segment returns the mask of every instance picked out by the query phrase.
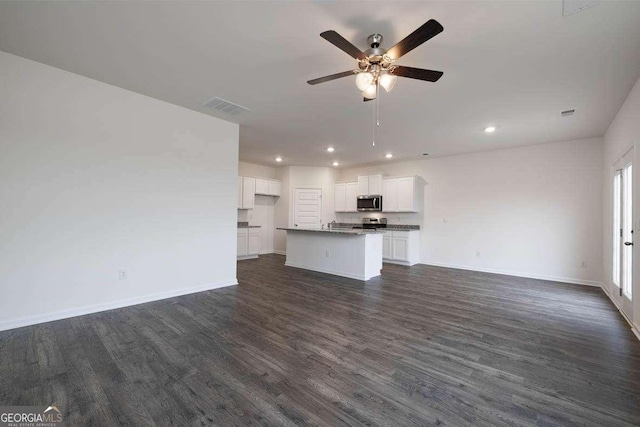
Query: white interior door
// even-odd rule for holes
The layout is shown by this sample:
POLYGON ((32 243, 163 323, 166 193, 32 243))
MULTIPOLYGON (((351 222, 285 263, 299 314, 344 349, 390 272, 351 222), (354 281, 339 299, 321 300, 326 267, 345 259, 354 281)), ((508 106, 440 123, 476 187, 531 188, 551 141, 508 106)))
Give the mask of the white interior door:
POLYGON ((322 224, 322 189, 295 189, 294 194, 294 227, 305 228, 320 228, 322 224))
POLYGON ((614 165, 613 184, 613 224, 612 235, 613 239, 612 252, 612 280, 614 287, 614 298, 626 316, 631 320, 633 315, 632 292, 633 268, 633 223, 633 166, 632 162, 633 152, 632 150, 614 165))

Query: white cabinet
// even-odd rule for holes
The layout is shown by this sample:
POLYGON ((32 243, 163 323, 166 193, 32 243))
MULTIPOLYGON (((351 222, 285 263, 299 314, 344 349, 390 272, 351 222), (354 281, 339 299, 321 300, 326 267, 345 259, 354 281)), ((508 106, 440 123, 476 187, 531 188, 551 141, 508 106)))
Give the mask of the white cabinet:
POLYGON ((334 191, 334 208, 335 212, 357 212, 358 182, 350 182, 348 183, 343 183, 335 184, 334 191))
POLYGON ((255 178, 255 194, 257 195, 276 196, 280 196, 280 191, 281 185, 279 181, 269 179, 255 178))
POLYGON ((256 255, 260 253, 261 246, 260 235, 259 229, 254 228, 250 228, 248 236, 248 255, 256 255))
POLYGON ((238 209, 242 209, 242 197, 243 181, 242 177, 238 177, 238 190, 237 207, 238 209))
POLYGON ((346 183, 341 183, 339 184, 335 184, 334 191, 334 208, 335 212, 346 212, 346 183))
POLYGON ((392 257, 391 251, 392 245, 392 232, 388 232, 383 235, 383 259, 391 259, 392 257))
POLYGON ((260 233, 258 228, 239 228, 237 232, 237 255, 238 259, 243 259, 256 258, 260 251, 260 233))
POLYGON ((371 175, 367 176, 358 176, 358 195, 378 195, 382 194, 382 186, 383 182, 382 175, 371 175))
POLYGON ((392 239, 392 259, 400 261, 409 261, 409 251, 408 244, 409 246, 409 241, 408 237, 403 236, 399 236, 394 232, 392 239))
POLYGON ((269 193, 269 181, 266 179, 255 178, 255 194, 264 195, 270 194, 269 193))
POLYGON ((255 201, 255 189, 256 179, 247 177, 242 177, 242 198, 241 209, 253 209, 255 201))
POLYGON ((275 196, 280 196, 281 192, 281 185, 280 181, 272 180, 268 180, 268 195, 275 196))
POLYGON ((397 212, 397 180, 393 179, 383 181, 382 204, 382 212, 397 212))
POLYGON ((384 232, 383 239, 383 258, 384 262, 395 263, 405 265, 413 265, 419 262, 419 230, 413 230, 408 231, 400 230, 393 231, 389 230, 384 232))
POLYGON ((248 229, 238 229, 237 238, 237 256, 242 257, 247 256, 248 252, 248 229))
POLYGON ((398 178, 388 179, 383 181, 383 189, 382 193, 383 199, 383 212, 418 212, 422 201, 420 194, 416 177, 407 177, 403 178, 398 178))
POLYGON ((368 181, 368 176, 359 176, 358 179, 358 194, 361 195, 368 195, 368 181))
POLYGON ((357 206, 358 186, 358 182, 350 182, 346 184, 346 188, 345 192, 346 196, 346 212, 357 212, 357 206))
POLYGON ((397 212, 416 212, 416 194, 415 178, 412 177, 408 178, 397 178, 397 202, 397 212))

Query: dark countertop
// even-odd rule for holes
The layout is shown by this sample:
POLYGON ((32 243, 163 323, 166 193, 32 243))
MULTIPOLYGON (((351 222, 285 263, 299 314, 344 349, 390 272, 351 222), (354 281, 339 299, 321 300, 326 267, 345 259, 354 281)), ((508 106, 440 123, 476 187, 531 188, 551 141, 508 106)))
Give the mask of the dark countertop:
MULTIPOLYGON (((416 230, 420 230, 420 225, 396 224, 387 224, 386 228, 381 228, 381 230, 398 230, 407 231, 416 230)), ((347 228, 357 226, 362 226, 362 223, 336 223, 332 226, 343 228, 347 228)))
POLYGON ((383 234, 383 231, 372 230, 354 229, 347 228, 339 229, 331 229, 323 228, 325 229, 297 228, 277 228, 277 230, 291 231, 300 232, 311 232, 324 233, 339 234, 356 235, 379 234, 383 234))
POLYGON ((237 228, 261 228, 261 226, 251 225, 248 224, 248 222, 238 222, 237 224, 237 228))

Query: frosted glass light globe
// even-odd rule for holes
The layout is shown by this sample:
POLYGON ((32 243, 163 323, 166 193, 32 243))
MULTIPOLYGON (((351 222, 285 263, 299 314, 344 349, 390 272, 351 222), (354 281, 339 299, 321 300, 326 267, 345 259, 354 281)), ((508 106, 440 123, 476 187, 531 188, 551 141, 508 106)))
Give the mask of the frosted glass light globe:
POLYGON ((370 84, 362 93, 363 97, 367 98, 368 99, 375 99, 377 94, 376 85, 372 84, 370 84))
POLYGON ((393 88, 395 85, 397 80, 397 76, 388 74, 383 74, 380 78, 380 85, 387 91, 385 92, 390 92, 393 88))
POLYGON ((371 84, 373 81, 373 76, 371 73, 367 72, 362 72, 357 74, 356 79, 356 85, 359 89, 363 91, 367 89, 371 84))

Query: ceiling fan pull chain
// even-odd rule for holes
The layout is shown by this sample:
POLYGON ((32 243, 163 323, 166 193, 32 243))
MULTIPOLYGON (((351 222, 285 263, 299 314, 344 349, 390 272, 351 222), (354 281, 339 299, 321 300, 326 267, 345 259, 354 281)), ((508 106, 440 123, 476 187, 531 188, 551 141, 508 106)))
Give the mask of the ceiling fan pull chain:
POLYGON ((372 136, 372 147, 375 147, 375 132, 376 128, 375 123, 375 105, 373 109, 372 107, 373 117, 372 136))

